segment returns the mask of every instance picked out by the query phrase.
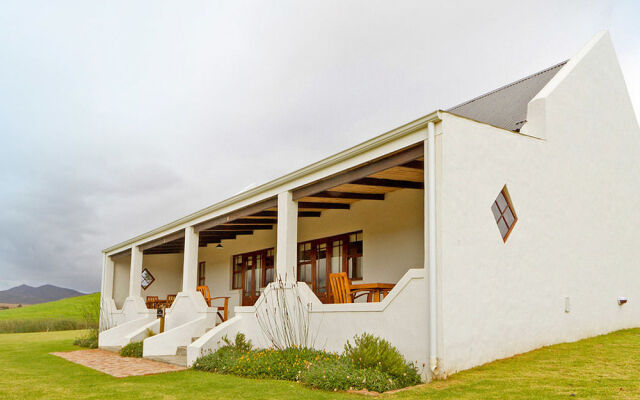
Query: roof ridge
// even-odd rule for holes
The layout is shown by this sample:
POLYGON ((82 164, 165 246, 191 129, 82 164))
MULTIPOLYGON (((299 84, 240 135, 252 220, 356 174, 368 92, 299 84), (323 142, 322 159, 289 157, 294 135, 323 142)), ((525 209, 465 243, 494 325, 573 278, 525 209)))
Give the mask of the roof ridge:
POLYGON ((563 66, 570 60, 566 60, 540 71, 498 88, 486 93, 459 104, 446 110, 446 111, 450 111, 486 97, 495 93, 513 86, 535 77, 542 74, 554 69, 563 66))

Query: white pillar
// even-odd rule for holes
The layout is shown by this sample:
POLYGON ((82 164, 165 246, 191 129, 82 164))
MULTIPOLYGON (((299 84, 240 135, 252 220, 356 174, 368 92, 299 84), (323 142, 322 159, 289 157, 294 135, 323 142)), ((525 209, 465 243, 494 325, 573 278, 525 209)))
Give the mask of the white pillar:
POLYGON ((197 285, 198 259, 199 237, 199 233, 195 231, 195 227, 187 227, 185 231, 184 258, 183 269, 183 285, 182 292, 195 292, 197 285))
POLYGON ((129 291, 129 297, 140 297, 141 293, 141 279, 143 256, 143 251, 137 246, 133 246, 131 250, 131 264, 130 268, 129 291))
POLYGON ((277 237, 276 268, 278 278, 290 282, 295 282, 296 278, 297 252, 297 234, 298 204, 292 199, 292 192, 289 191, 278 194, 278 214, 277 237))
POLYGON ((101 294, 102 302, 113 298, 113 288, 114 272, 115 264, 112 258, 104 253, 103 260, 102 285, 101 294))

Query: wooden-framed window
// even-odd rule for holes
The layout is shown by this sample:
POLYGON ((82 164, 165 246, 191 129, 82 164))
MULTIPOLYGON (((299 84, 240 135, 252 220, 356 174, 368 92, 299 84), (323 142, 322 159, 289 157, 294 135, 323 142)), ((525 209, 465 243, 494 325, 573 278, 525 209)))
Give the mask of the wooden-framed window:
POLYGON ((274 280, 275 276, 274 259, 274 249, 270 248, 236 255, 232 256, 232 289, 241 289, 242 305, 253 305, 259 296, 261 289, 274 280))
POLYGON ((362 261, 363 249, 362 232, 357 232, 349 235, 348 252, 348 275, 351 280, 359 280, 363 279, 362 270, 362 261))
POLYGON ((233 255, 232 278, 232 289, 242 289, 242 278, 244 265, 243 262, 243 255, 233 255))
POLYGON ((146 290, 155 280, 155 279, 151 273, 149 272, 147 268, 144 268, 141 274, 141 286, 143 290, 146 290))
POLYGON ((505 243, 518 219, 512 204, 506 185, 505 185, 498 195, 491 208, 500 233, 505 243))
POLYGON ((264 270, 264 277, 262 287, 266 287, 270 283, 274 281, 275 277, 275 272, 274 263, 275 265, 274 248, 266 250, 264 270))
POLYGON ((340 272, 347 272, 349 277, 353 280, 362 280, 362 231, 348 233, 302 242, 298 244, 297 280, 308 284, 322 302, 330 301, 329 274, 340 272))
POLYGON ((198 286, 204 286, 205 284, 205 273, 206 263, 204 262, 199 262, 198 267, 198 286))

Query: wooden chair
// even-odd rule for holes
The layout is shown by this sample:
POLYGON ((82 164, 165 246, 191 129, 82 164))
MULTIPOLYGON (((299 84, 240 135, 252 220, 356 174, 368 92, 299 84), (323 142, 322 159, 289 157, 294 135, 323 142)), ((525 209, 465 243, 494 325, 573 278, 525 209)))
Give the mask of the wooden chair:
POLYGON ((330 274, 330 282, 334 303, 353 303, 355 299, 359 297, 364 295, 368 295, 368 292, 366 291, 355 290, 351 288, 351 283, 346 272, 342 272, 338 273, 334 273, 330 274))
POLYGON ((208 286, 197 286, 197 290, 202 294, 206 302, 209 307, 215 307, 217 310, 217 315, 221 318, 222 322, 226 321, 228 317, 228 307, 229 297, 210 297, 210 294, 208 286), (218 306, 212 305, 212 301, 217 299, 224 299, 224 306, 218 306))
POLYGON ((171 294, 167 295, 166 303, 166 307, 169 308, 170 308, 173 303, 174 302, 177 295, 175 294, 171 294))
POLYGON ((146 304, 147 308, 157 308, 157 303, 158 305, 159 300, 158 296, 146 296, 146 304))

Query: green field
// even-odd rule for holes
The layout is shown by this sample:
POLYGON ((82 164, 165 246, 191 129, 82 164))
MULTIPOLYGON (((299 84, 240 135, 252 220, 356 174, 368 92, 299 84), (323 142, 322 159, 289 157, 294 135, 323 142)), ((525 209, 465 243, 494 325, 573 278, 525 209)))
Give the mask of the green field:
POLYGON ((0 333, 5 332, 22 332, 74 329, 86 327, 88 314, 93 313, 95 318, 96 311, 99 305, 100 293, 95 293, 87 295, 69 298, 51 302, 26 306, 5 310, 0 310, 0 333))
MULTIPOLYGON (((115 378, 69 362, 47 353, 55 351, 78 350, 70 342, 81 333, 75 331, 15 334, 0 334, 0 399, 245 399, 327 399, 342 398, 365 399, 370 397, 340 393, 331 393, 308 389, 294 382, 250 379, 191 370, 158 375, 124 378, 115 378)), ((640 329, 630 329, 573 343, 552 346, 496 362, 454 375, 445 381, 438 381, 395 394, 380 397, 394 399, 634 399, 640 398, 640 329)))

